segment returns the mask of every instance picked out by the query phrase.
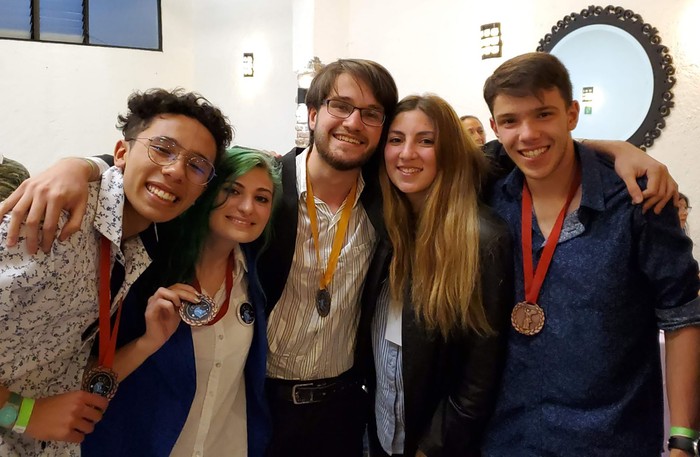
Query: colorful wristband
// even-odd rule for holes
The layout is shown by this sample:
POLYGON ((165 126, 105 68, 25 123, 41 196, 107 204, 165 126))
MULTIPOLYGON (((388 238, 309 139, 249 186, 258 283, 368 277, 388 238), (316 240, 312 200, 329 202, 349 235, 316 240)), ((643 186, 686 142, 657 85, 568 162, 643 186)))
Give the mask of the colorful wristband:
POLYGON ((24 433, 28 424, 34 407, 35 401, 34 399, 24 397, 22 401, 18 416, 12 431, 18 433, 24 433))
POLYGON ((11 430, 18 416, 21 405, 22 398, 18 393, 11 392, 5 404, 0 409, 0 427, 9 430, 11 430))
POLYGON ((689 438, 693 440, 700 438, 700 431, 684 427, 671 426, 669 436, 681 436, 689 438))

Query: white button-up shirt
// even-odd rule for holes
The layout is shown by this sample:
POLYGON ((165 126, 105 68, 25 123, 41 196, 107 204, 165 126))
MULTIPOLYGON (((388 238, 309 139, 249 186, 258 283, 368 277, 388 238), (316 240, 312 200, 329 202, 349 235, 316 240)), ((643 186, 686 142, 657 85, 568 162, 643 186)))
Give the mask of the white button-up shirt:
MULTIPOLYGON (((239 247, 235 253, 234 281, 227 313, 212 326, 192 327, 192 334, 194 345, 197 389, 186 422, 171 454, 172 457, 216 457, 220 456, 235 457, 247 457, 246 401, 244 369, 253 336, 253 324, 245 323, 241 318, 240 308, 243 303, 248 302, 245 258, 239 247)), ((217 305, 221 306, 226 297, 225 282, 213 298, 217 305)), ((211 296, 206 290, 202 292, 211 296)))

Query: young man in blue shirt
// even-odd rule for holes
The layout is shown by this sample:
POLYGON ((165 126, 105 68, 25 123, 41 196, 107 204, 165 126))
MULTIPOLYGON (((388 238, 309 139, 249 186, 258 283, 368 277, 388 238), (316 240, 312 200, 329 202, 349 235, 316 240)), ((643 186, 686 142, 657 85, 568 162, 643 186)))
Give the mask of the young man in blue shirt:
MULTIPOLYGON (((624 184, 607 161, 573 140, 570 134, 578 122, 579 104, 573 100, 571 83, 565 67, 553 55, 532 52, 512 59, 501 65, 485 83, 484 96, 492 114, 491 126, 517 169, 496 184, 490 203, 508 223, 514 238, 516 291, 508 355, 500 397, 484 446, 485 456, 659 456, 663 447, 663 398, 657 329, 666 331, 667 382, 673 432, 689 433, 700 428, 700 310, 698 266, 692 256, 692 243, 680 230, 676 209, 669 205, 657 216, 631 204, 624 184)), ((686 455, 679 449, 672 449, 672 456, 686 455)))

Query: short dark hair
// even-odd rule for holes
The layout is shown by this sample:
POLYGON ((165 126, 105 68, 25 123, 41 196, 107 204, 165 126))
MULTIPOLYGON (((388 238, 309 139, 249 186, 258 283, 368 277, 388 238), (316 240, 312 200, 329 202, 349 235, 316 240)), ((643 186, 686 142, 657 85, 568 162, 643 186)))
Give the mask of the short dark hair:
MULTIPOLYGON (((384 131, 386 131, 388 123, 392 118, 398 101, 398 91, 394 79, 385 67, 371 60, 357 59, 340 59, 323 67, 316 75, 311 83, 306 95, 305 101, 307 108, 313 108, 319 110, 334 88, 338 77, 342 74, 349 74, 353 79, 361 81, 368 86, 372 93, 384 110, 385 118, 384 131)), ((313 143, 313 131, 311 131, 311 143, 313 143)))
POLYGON ((199 121, 212 135, 217 147, 217 159, 220 158, 233 138, 233 130, 226 116, 216 107, 200 94, 193 92, 187 92, 180 87, 170 91, 160 88, 154 88, 143 92, 135 92, 130 95, 128 101, 128 111, 125 115, 119 114, 116 127, 122 131, 125 139, 136 138, 143 130, 147 129, 155 117, 162 114, 180 114, 199 121))
POLYGON ((496 97, 501 94, 518 97, 534 96, 540 99, 541 91, 557 88, 565 102, 567 109, 573 101, 572 86, 568 71, 561 61, 551 54, 540 52, 532 52, 515 57, 501 64, 485 82, 483 91, 485 100, 493 116, 493 104, 496 97))

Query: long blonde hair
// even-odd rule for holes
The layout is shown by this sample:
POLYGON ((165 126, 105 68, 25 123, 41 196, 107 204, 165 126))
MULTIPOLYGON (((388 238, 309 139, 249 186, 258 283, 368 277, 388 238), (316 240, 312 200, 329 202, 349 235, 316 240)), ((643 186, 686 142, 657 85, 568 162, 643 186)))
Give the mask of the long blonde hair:
POLYGON ((463 130, 458 116, 448 103, 437 95, 428 94, 421 96, 408 96, 399 102, 395 115, 419 109, 432 121, 435 132, 436 177, 427 194, 421 213, 415 215, 406 196, 389 181, 383 160, 380 178, 384 200, 384 214, 388 233, 394 249, 389 278, 392 297, 401 303, 409 286, 412 305, 418 319, 424 321, 426 328, 439 331, 445 339, 457 329, 470 329, 480 333, 492 332, 484 311, 481 296, 479 258, 479 236, 478 195, 487 170, 486 160, 482 152, 463 130))

